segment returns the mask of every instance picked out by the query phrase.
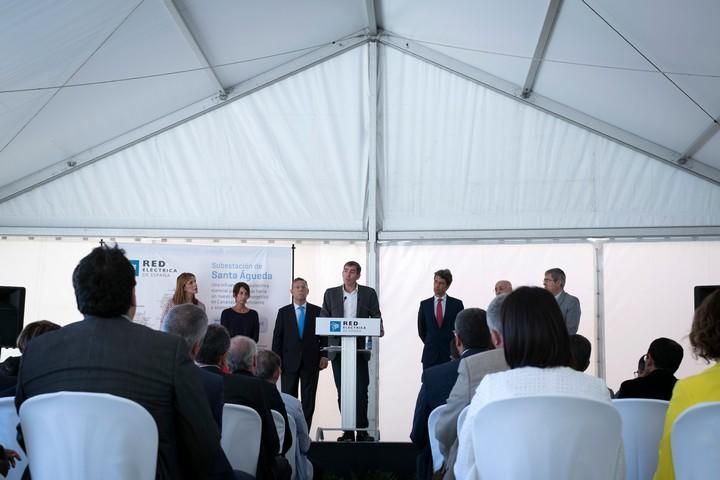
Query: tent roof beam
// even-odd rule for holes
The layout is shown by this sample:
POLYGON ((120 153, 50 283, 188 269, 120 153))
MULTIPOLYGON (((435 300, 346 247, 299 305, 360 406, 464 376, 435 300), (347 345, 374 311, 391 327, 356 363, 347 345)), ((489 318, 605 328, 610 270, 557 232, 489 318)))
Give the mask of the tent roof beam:
POLYGON ((485 71, 430 48, 418 42, 386 32, 380 36, 381 43, 413 56, 419 59, 467 79, 484 87, 533 107, 630 148, 650 157, 714 183, 720 186, 720 170, 693 159, 682 160, 682 154, 662 146, 546 97, 536 94, 524 99, 522 95, 522 87, 493 75, 485 71))
POLYGON ((198 61, 205 70, 210 80, 214 85, 216 90, 221 96, 225 96, 227 92, 215 70, 208 60, 204 51, 203 51, 182 15, 178 10, 174 0, 163 0, 163 3, 170 16, 180 31, 182 35, 198 61))
POLYGON ((695 155, 720 129, 720 117, 717 117, 698 137, 683 153, 680 159, 680 162, 691 160, 693 155, 695 155))
POLYGON ((369 36, 374 37, 378 34, 378 29, 377 18, 376 13, 375 0, 365 0, 367 17, 368 23, 368 32, 369 36))
POLYGON ((194 119, 226 104, 241 98, 366 43, 368 38, 364 35, 355 35, 331 43, 238 84, 232 87, 225 100, 216 94, 150 122, 101 144, 28 175, 0 188, 0 204, 15 197, 81 168, 194 119))
POLYGON ((553 29, 561 7, 562 0, 551 0, 548 7, 543 25, 523 87, 521 94, 523 98, 529 97, 532 92, 539 70, 541 63, 543 59, 552 34, 553 29))

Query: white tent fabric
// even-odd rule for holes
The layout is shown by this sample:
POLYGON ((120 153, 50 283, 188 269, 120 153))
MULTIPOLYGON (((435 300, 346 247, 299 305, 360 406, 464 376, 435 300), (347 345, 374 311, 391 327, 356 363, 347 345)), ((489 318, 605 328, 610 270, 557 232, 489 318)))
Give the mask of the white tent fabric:
POLYGON ((261 238, 290 238, 292 232, 349 232, 347 239, 378 229, 380 239, 398 239, 392 232, 506 229, 531 230, 708 227, 719 229, 720 151, 720 57, 699 46, 712 44, 720 3, 708 0, 682 5, 669 1, 606 2, 598 0, 454 0, 294 1, 239 2, 232 0, 120 0, 106 6, 83 0, 8 2, 0 19, 0 165, 0 229, 4 233, 46 232, 63 234, 78 228, 187 232, 266 232, 261 238), (368 52, 378 47, 380 56, 376 99, 368 52))
POLYGON ((384 51, 385 90, 383 95, 385 139, 381 183, 383 195, 383 229, 387 231, 420 230, 583 228, 720 224, 720 198, 720 189, 708 182, 680 171, 614 142, 388 47, 384 51))
POLYGON ((363 230, 368 167, 367 48, 361 47, 154 137, 3 204, 0 208, 0 224, 14 226, 162 229, 273 230, 363 230))

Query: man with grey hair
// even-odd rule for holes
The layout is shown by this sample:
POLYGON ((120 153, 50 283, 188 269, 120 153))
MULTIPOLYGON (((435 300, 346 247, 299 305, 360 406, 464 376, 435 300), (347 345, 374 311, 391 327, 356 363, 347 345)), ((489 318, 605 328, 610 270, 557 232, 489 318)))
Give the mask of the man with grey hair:
MULTIPOLYGON (((161 330, 181 337, 187 345, 190 358, 195 361, 200 349, 208 327, 208 319, 206 313, 200 308, 192 304, 182 304, 171 308, 162 320, 161 330)), ((198 367, 198 374, 202 381, 214 418, 220 430, 222 426, 223 388, 223 382, 222 378, 198 367)))
POLYGON ((417 479, 429 478, 432 471, 431 453, 429 444, 428 419, 433 409, 445 403, 457 377, 459 361, 470 357, 493 348, 490 335, 485 317, 485 311, 478 308, 468 308, 461 311, 455 316, 453 326, 455 345, 460 353, 460 359, 434 366, 424 370, 422 377, 422 385, 417 398, 412 429, 410 436, 417 451, 416 462, 417 479))
MULTIPOLYGON (((201 347, 208 327, 208 319, 205 311, 193 304, 180 304, 170 309, 162 320, 161 331, 181 337, 187 346, 190 357, 194 362, 201 347)), ((197 373, 203 384, 205 392, 216 422, 220 431, 222 427, 223 391, 223 378, 217 375, 196 366, 197 373)), ((221 448, 218 448, 215 455, 216 459, 212 466, 213 470, 208 478, 215 479, 247 479, 243 472, 233 472, 230 464, 221 448)))
MULTIPOLYGON (((229 358, 232 370, 232 374, 224 376, 225 403, 242 405, 252 408, 259 414, 261 421, 261 444, 257 467, 257 478, 273 478, 273 469, 277 468, 277 464, 280 459, 277 455, 280 451, 280 444, 271 410, 271 403, 268 399, 268 394, 272 389, 279 396, 277 389, 255 376, 257 366, 256 361, 257 347, 255 342, 250 337, 236 336, 231 339, 229 358)), ((283 447, 283 453, 288 450, 283 447)))
POLYGON ((566 280, 565 272, 559 268, 551 268, 545 272, 544 276, 543 285, 545 289, 552 293, 555 297, 570 335, 576 334, 578 330, 581 313, 580 304, 578 298, 565 292, 564 288, 566 280))
MULTIPOLYGON (((313 466, 307 456, 311 444, 311 440, 308 433, 308 428, 301 402, 295 397, 286 393, 280 393, 282 400, 289 416, 294 419, 296 428, 295 429, 297 444, 294 461, 296 474, 298 480, 311 480, 313 477, 313 466)), ((281 357, 271 350, 260 350, 257 355, 257 377, 268 382, 271 386, 275 387, 282 374, 281 363, 281 357)))
POLYGON ((508 295, 502 294, 495 297, 488 307, 486 315, 487 323, 494 348, 462 359, 459 364, 456 381, 448 397, 445 409, 440 413, 436 426, 435 435, 439 442, 440 449, 445 459, 445 470, 444 479, 454 479, 453 467, 457 456, 458 443, 457 438, 457 420, 463 408, 469 405, 477 387, 485 375, 506 370, 509 368, 505 360, 502 342, 502 306, 508 295))

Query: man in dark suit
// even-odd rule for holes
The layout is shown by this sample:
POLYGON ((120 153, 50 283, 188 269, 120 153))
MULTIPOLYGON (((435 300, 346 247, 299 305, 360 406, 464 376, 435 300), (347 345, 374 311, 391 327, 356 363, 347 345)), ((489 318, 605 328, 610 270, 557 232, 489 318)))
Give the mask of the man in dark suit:
POLYGON ((445 404, 458 376, 458 366, 461 360, 468 357, 494 348, 486 320, 486 312, 478 307, 461 310, 456 316, 453 324, 455 331, 455 343, 461 355, 459 359, 444 363, 424 370, 422 378, 422 385, 417 398, 412 429, 410 437, 417 451, 416 464, 416 479, 425 480, 431 478, 433 472, 428 429, 428 419, 431 412, 439 406, 445 404))
POLYGON ((230 345, 230 338, 228 330, 222 324, 217 323, 208 325, 207 331, 200 348, 195 359, 196 364, 202 369, 209 372, 220 375, 230 371, 227 358, 230 345))
POLYGON ((132 322, 135 311, 135 273, 123 251, 116 247, 100 246, 80 261, 73 274, 73 282, 78 308, 84 315, 83 320, 36 338, 26 346, 19 375, 15 401, 18 411, 25 400, 38 395, 63 391, 81 391, 111 394, 129 399, 143 406, 152 416, 158 428, 159 441, 156 479, 194 479, 207 477, 220 445, 220 436, 195 366, 188 355, 186 343, 179 337, 162 333, 132 322))
POLYGON ((581 313, 580 304, 578 298, 565 292, 564 288, 566 280, 565 272, 559 268, 552 268, 545 272, 543 283, 544 288, 552 293, 555 297, 570 335, 576 334, 578 330, 581 313))
POLYGON ((319 371, 326 368, 328 364, 327 353, 321 350, 327 343, 327 337, 315 335, 316 318, 320 315, 321 307, 306 302, 309 291, 307 283, 304 279, 298 277, 293 280, 291 291, 293 302, 279 309, 275 323, 272 346, 272 350, 280 357, 282 362, 281 387, 282 392, 298 398, 298 385, 301 384, 302 407, 307 426, 311 425, 314 408, 319 375, 319 371))
MULTIPOLYGON (((344 265, 342 274, 343 285, 327 289, 324 296, 320 317, 349 318, 381 318, 377 294, 374 289, 356 283, 361 274, 361 268, 358 262, 350 261, 344 265)), ((358 352, 356 368, 356 428, 361 429, 367 429, 369 425, 367 414, 369 377, 368 364, 370 356, 369 352, 358 352)), ((328 357, 332 363, 333 374, 338 395, 338 406, 341 404, 341 353, 331 352, 328 357)), ((366 430, 357 430, 357 441, 374 441, 373 437, 369 436, 366 430)), ((354 431, 345 431, 338 441, 354 441, 356 437, 354 431)), ((366 348, 365 338, 357 337, 357 346, 358 350, 366 348)), ((340 345, 340 338, 333 337, 327 342, 331 345, 340 345)), ((385 335, 384 330, 381 322, 381 336, 385 335)))
MULTIPOLYGON (((247 406, 254 409, 259 415, 261 419, 261 444, 257 468, 257 476, 260 480, 273 478, 273 470, 279 460, 280 443, 271 410, 276 407, 277 401, 271 401, 274 392, 279 398, 279 393, 276 388, 255 376, 257 346, 251 338, 242 336, 236 336, 231 339, 229 358, 233 373, 224 376, 225 402, 247 406)), ((291 445, 292 439, 288 421, 285 415, 286 432, 290 433, 289 443, 286 436, 283 442, 283 454, 291 445)))
POLYGON ((418 312, 418 333, 424 344, 421 361, 424 369, 450 361, 450 351, 449 346, 453 336, 452 332, 456 315, 464 308, 463 302, 446 294, 452 282, 452 275, 449 269, 443 269, 435 272, 433 286, 434 296, 422 301, 418 312))
POLYGON ((674 375, 680 365, 683 358, 683 347, 672 339, 662 337, 655 339, 650 345, 645 360, 645 368, 643 376, 622 382, 615 398, 642 398, 664 400, 669 401, 677 379, 674 375))
MULTIPOLYGON (((161 329, 165 332, 181 337, 186 343, 191 359, 195 360, 200 349, 208 327, 208 320, 205 311, 193 304, 182 304, 171 308, 162 320, 161 329)), ((202 382, 214 417, 220 431, 222 427, 222 413, 224 401, 223 395, 224 385, 222 376, 196 366, 196 371, 202 382)), ((229 462, 222 449, 218 449, 212 471, 207 478, 214 479, 247 479, 252 477, 244 472, 233 472, 229 462)))

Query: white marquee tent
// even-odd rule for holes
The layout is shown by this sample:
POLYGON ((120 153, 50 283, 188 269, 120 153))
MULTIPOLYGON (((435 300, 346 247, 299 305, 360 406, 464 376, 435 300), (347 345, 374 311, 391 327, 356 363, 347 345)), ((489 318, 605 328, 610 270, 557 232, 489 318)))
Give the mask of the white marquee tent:
MULTIPOLYGON (((713 47, 720 6, 717 1, 483 0, 302 0, 119 0, 107 3, 84 0, 3 1, 0 30, 0 234, 6 237, 106 237, 351 242, 344 252, 367 255, 366 283, 379 286, 384 315, 399 317, 410 331, 417 302, 429 289, 428 272, 451 264, 455 272, 475 261, 476 266, 456 275, 455 292, 484 306, 490 292, 477 295, 477 271, 515 274, 516 284, 537 283, 544 267, 575 262, 568 273, 582 293, 586 334, 597 342, 597 374, 606 375, 605 351, 616 351, 624 370, 609 372, 614 382, 631 370, 630 359, 658 334, 646 330, 655 317, 630 329, 640 339, 622 352, 625 334, 613 337, 610 330, 626 323, 623 314, 636 300, 609 280, 631 269, 641 298, 663 297, 662 277, 674 272, 681 285, 720 283, 720 133, 720 58, 713 47), (423 278, 407 280, 409 266, 414 266, 423 278)), ((315 295, 339 280, 336 266, 319 275, 315 295)), ((686 305, 673 311, 676 338, 687 332, 686 305)), ((334 256, 319 244, 308 269, 334 256)), ((397 373, 380 370, 380 388, 393 388, 397 373)), ((385 344, 400 346, 405 333, 390 330, 385 344)), ((380 411, 407 417, 407 402, 380 411)), ((392 434, 405 438, 408 422, 403 423, 392 434)), ((403 395, 413 397, 418 382, 413 380, 403 395)), ((7 242, 0 251, 16 254, 7 242)), ((18 280, 8 273, 0 283, 18 280)), ((403 374, 420 372, 415 364, 403 374)))

